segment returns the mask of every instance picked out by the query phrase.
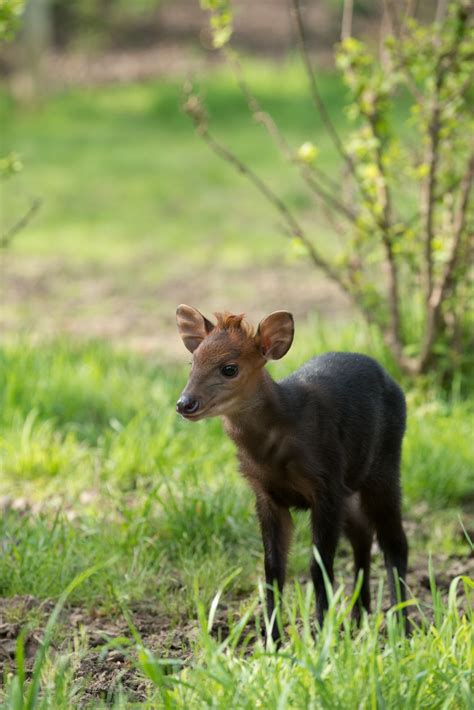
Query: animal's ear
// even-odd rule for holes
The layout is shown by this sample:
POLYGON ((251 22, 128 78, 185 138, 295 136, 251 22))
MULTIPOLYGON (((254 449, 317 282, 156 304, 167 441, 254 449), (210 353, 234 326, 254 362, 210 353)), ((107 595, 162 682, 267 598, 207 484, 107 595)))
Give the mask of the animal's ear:
POLYGON ((186 348, 192 353, 196 350, 203 340, 213 329, 214 325, 207 319, 196 309, 190 306, 183 304, 177 307, 176 316, 177 324, 179 332, 186 348))
POLYGON ((256 338, 262 355, 268 360, 272 359, 276 360, 281 358, 287 353, 291 346, 294 334, 294 322, 293 317, 288 311, 275 311, 261 321, 259 325, 256 338))

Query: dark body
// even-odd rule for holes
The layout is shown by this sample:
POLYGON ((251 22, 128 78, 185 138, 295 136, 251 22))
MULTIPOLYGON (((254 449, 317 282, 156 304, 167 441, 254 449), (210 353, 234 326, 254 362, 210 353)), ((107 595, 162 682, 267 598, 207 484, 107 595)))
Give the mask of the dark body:
MULTIPOLYGON (((394 568, 402 580, 406 574, 408 548, 401 521, 400 458, 406 419, 405 398, 400 388, 376 361, 364 355, 351 353, 330 353, 311 359, 292 375, 277 383, 265 372, 258 395, 250 405, 234 416, 224 417, 227 432, 236 443, 242 472, 255 492, 264 545, 266 578, 270 586, 275 580, 282 591, 292 525, 289 508, 311 510, 313 538, 329 578, 333 580, 333 562, 340 533, 344 529, 353 546, 356 578, 360 569, 364 574, 360 598, 360 606, 370 610, 370 552, 374 530, 384 553, 393 604, 398 600, 394 568)), ((322 624, 327 598, 320 566, 313 558, 311 567, 318 607, 318 620, 322 624)), ((269 616, 274 608, 273 590, 268 590, 269 616)), ((402 583, 398 594, 404 600, 404 591, 402 583)), ((274 639, 279 636, 275 623, 273 630, 274 639)))

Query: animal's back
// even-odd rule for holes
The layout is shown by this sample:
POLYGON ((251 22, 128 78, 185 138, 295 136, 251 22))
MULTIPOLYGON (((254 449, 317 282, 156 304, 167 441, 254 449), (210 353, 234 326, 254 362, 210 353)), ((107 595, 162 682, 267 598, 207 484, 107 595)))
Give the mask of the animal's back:
POLYGON ((399 386, 375 360, 365 355, 356 353, 331 352, 312 358, 294 373, 279 383, 283 390, 304 438, 312 437, 317 454, 335 459, 335 446, 341 460, 345 482, 353 489, 357 489, 362 481, 367 479, 371 471, 388 454, 399 459, 406 418, 405 398, 399 386))

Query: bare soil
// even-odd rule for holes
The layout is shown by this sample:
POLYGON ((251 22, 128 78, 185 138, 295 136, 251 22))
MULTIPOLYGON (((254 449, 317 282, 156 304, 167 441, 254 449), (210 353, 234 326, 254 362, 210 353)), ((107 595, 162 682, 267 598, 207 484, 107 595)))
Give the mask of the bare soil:
MULTIPOLYGON (((72 665, 74 681, 81 690, 83 703, 96 700, 111 701, 119 688, 123 689, 131 700, 139 701, 145 699, 149 682, 137 669, 135 652, 130 652, 124 639, 135 642, 129 624, 122 614, 106 612, 99 608, 92 611, 79 605, 70 605, 63 611, 57 628, 53 647, 56 652, 72 651, 72 665), (73 638, 77 644, 73 652, 73 638)), ((25 652, 27 672, 31 673, 35 655, 41 641, 43 630, 54 605, 54 600, 43 600, 30 596, 17 596, 0 600, 0 678, 5 678, 8 672, 15 669, 16 640, 25 623, 28 628, 25 638, 25 652)), ((178 624, 174 623, 152 603, 140 602, 131 606, 129 614, 144 646, 154 653, 157 658, 174 659, 181 665, 193 664, 193 648, 199 632, 197 619, 183 617, 178 624)), ((430 622, 432 605, 427 554, 418 549, 412 554, 408 578, 409 588, 419 603, 419 609, 412 609, 409 616, 416 624, 423 623, 422 614, 430 622)), ((451 581, 460 574, 474 578, 474 552, 449 556, 438 554, 432 556, 436 583, 442 597, 446 602, 451 581)), ((221 640, 228 635, 229 619, 238 618, 237 600, 221 600, 215 619, 213 633, 221 640)), ((352 566, 348 548, 343 545, 338 555, 336 576, 338 584, 342 581, 348 591, 352 583, 352 566)), ((426 534, 426 523, 410 520, 405 524, 410 540, 422 540, 426 534)), ((381 555, 375 546, 372 586, 374 596, 383 570, 381 555)), ((256 638, 258 634, 252 621, 246 630, 256 638)), ((471 533, 474 526, 474 515, 470 514, 467 521, 471 533)), ((462 594, 462 585, 458 585, 458 595, 462 594)), ((388 599, 384 599, 384 607, 388 609, 388 599)), ((306 582, 304 577, 299 581, 306 582)))
POLYGON ((274 310, 284 308, 292 311, 299 324, 311 314, 319 314, 330 321, 347 319, 352 310, 348 300, 333 284, 322 278, 312 266, 303 262, 287 266, 277 262, 262 266, 223 266, 218 269, 210 269, 205 265, 181 268, 179 274, 170 274, 163 278, 143 278, 141 260, 128 264, 125 271, 73 266, 58 258, 28 258, 9 254, 4 256, 1 294, 0 331, 4 334, 27 333, 39 339, 65 334, 83 339, 104 338, 109 342, 141 352, 155 353, 167 360, 182 359, 182 345, 176 333, 175 310, 179 303, 186 302, 196 306, 209 315, 218 310, 247 313, 253 321, 274 310))

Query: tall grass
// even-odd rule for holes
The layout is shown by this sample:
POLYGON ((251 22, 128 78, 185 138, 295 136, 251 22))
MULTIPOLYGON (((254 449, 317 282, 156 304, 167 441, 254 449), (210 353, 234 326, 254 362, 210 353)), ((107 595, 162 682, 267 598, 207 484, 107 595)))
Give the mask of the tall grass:
MULTIPOLYGON (((259 600, 255 593, 262 575, 261 546, 251 494, 236 472, 235 454, 218 421, 203 421, 194 426, 177 418, 173 407, 187 374, 183 368, 164 367, 136 355, 117 352, 102 343, 76 344, 63 340, 35 347, 23 340, 0 348, 0 489, 4 510, 0 518, 0 594, 58 598, 69 585, 71 601, 118 614, 117 591, 123 606, 145 599, 175 624, 199 614, 202 629, 193 649, 193 664, 182 669, 137 644, 138 666, 150 680, 150 699, 143 707, 351 707, 469 707, 472 666, 472 614, 460 615, 461 599, 452 590, 448 606, 435 593, 432 625, 428 620, 409 641, 401 636, 394 617, 383 625, 380 610, 357 631, 348 628, 348 601, 338 592, 327 626, 316 642, 312 641, 310 591, 290 581, 307 574, 309 542, 305 515, 298 515, 284 619, 288 640, 281 654, 265 648, 258 632, 259 600), (211 631, 216 589, 225 584, 230 638, 221 640, 211 631), (103 567, 72 590, 79 574, 96 565, 103 567)), ((467 540, 461 541, 458 512, 474 491, 474 455, 469 443, 470 401, 456 395, 448 397, 428 387, 409 391, 409 421, 403 463, 406 514, 431 516, 436 525, 426 525, 425 540, 410 539, 413 552, 466 552, 467 540)), ((294 354, 272 370, 280 377, 315 352, 338 348, 370 351, 389 367, 393 366, 377 341, 364 341, 356 329, 337 334, 311 326, 297 338, 294 354)), ((74 707, 82 691, 74 684, 71 657, 46 654, 41 679, 46 692, 35 700, 37 707, 74 707)), ((18 694, 18 682, 25 689, 29 682, 17 675, 16 688, 7 682, 7 707, 18 694)), ((471 581, 464 579, 456 583, 472 603, 471 581)), ((123 694, 115 698, 116 707, 131 706, 123 694)), ((21 666, 21 639, 17 656, 21 666)))
MULTIPOLYGON (((263 605, 264 593, 252 600, 238 622, 231 623, 225 639, 212 632, 222 588, 217 594, 208 609, 201 601, 197 602, 199 633, 193 644, 193 658, 190 664, 156 655, 144 645, 128 614, 132 641, 116 639, 140 672, 148 681, 148 699, 140 703, 129 701, 120 686, 106 704, 113 707, 172 708, 210 707, 219 708, 276 708, 283 710, 297 707, 325 709, 356 707, 371 708, 448 708, 471 709, 473 700, 473 619, 474 581, 463 575, 452 581, 446 603, 436 591, 436 584, 432 575, 433 604, 428 617, 424 614, 410 637, 406 637, 395 608, 385 615, 381 608, 381 586, 376 609, 371 617, 364 616, 360 628, 354 627, 350 614, 356 598, 345 598, 341 588, 333 594, 323 628, 315 637, 312 610, 314 601, 311 587, 296 584, 291 602, 286 604, 286 640, 280 650, 264 643, 259 623, 258 604, 263 605)), ((68 671, 68 657, 49 654, 49 668, 44 676, 43 695, 39 694, 41 676, 51 641, 52 630, 69 591, 85 579, 83 574, 63 594, 47 625, 43 646, 38 651, 31 680, 25 679, 22 639, 19 639, 16 658, 17 672, 7 680, 4 706, 14 710, 76 707, 80 700, 80 692, 68 671)), ((98 700, 93 707, 103 707, 98 700)), ((408 603, 417 606, 416 598, 408 603)))
MULTIPOLYGON (((226 578, 229 564, 243 568, 239 583, 247 590, 255 583, 255 560, 261 553, 251 494, 238 474, 233 448, 215 419, 192 425, 176 417, 173 406, 187 375, 181 368, 165 368, 136 356, 113 352, 103 344, 74 345, 63 340, 35 348, 22 341, 1 348, 0 389, 0 494, 10 496, 14 502, 0 520, 4 554, 0 557, 0 590, 5 595, 34 593, 43 596, 57 596, 79 571, 117 553, 117 565, 106 573, 114 584, 119 578, 128 598, 158 598, 171 613, 181 604, 191 610, 193 581, 197 579, 207 600, 212 594, 217 580, 226 578), (178 585, 185 590, 179 604, 169 590, 178 585)), ((474 489, 474 455, 469 443, 470 402, 458 398, 450 402, 432 392, 409 392, 409 423, 404 453, 403 474, 406 510, 421 502, 440 509, 469 499, 474 489)), ((336 339, 320 332, 313 335, 312 347, 302 334, 290 359, 275 369, 275 375, 283 375, 311 352, 346 346, 352 339, 346 332, 336 339)), ((92 604, 97 598, 106 603, 108 597, 99 575, 85 585, 80 593, 92 604)), ((297 571, 305 566, 307 539, 302 515, 295 553, 297 571)))

